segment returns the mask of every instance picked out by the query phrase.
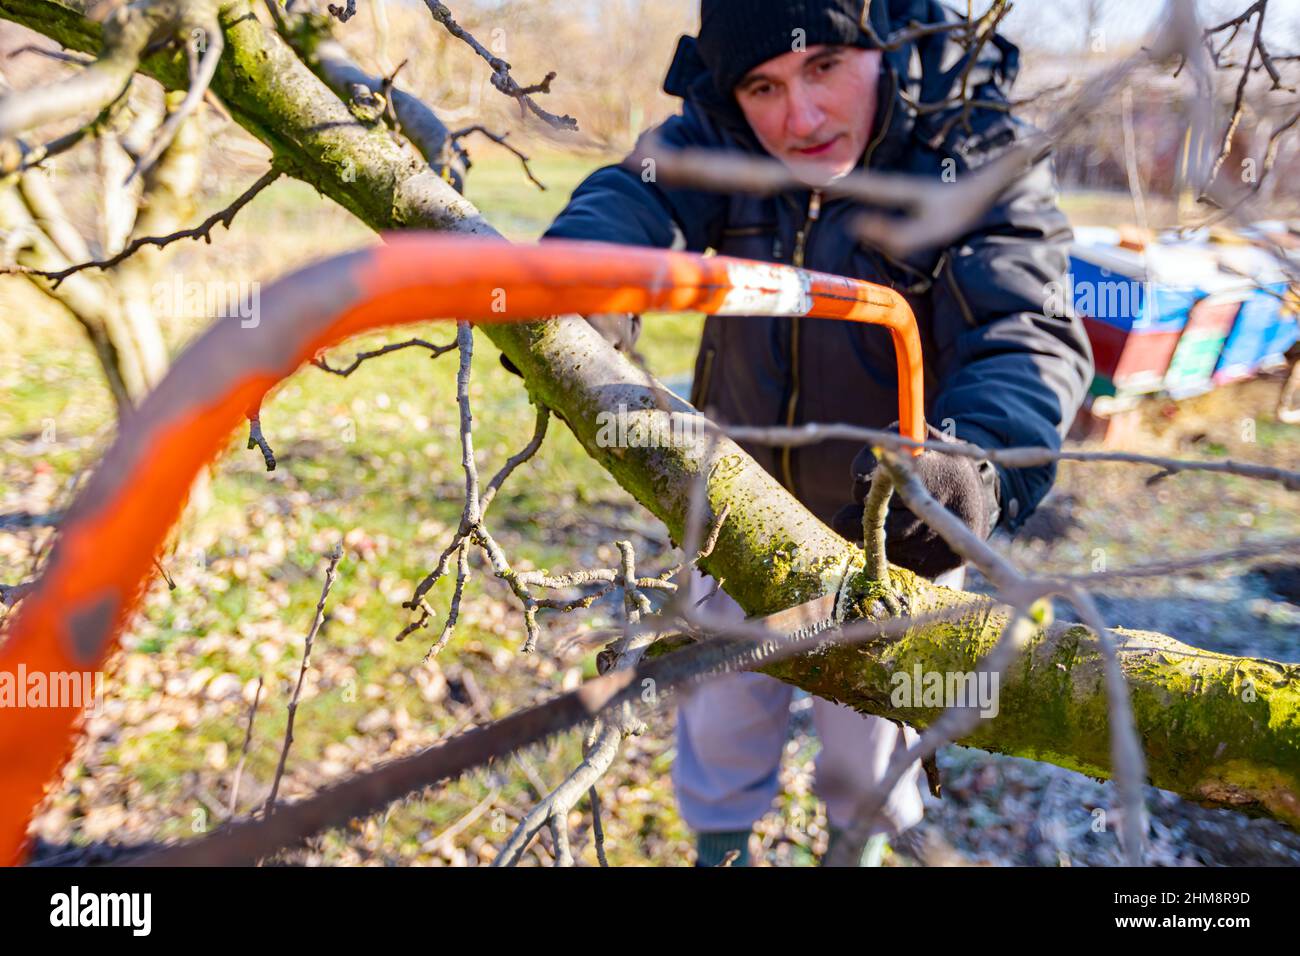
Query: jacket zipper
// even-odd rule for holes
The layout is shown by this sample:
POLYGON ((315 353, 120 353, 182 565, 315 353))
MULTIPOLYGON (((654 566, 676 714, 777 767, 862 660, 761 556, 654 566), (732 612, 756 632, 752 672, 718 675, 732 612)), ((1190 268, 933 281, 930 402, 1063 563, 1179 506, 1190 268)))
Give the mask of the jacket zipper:
MULTIPOLYGON (((792 386, 786 409, 786 427, 793 427, 800 393, 800 319, 792 316, 790 343, 792 386)), ((791 264, 798 268, 804 268, 807 244, 814 223, 819 219, 822 205, 822 192, 814 189, 810 196, 805 224, 796 235, 791 264)), ((861 166, 865 168, 869 166, 871 158, 887 133, 891 122, 896 94, 896 76, 889 70, 890 86, 885 117, 879 125, 879 132, 867 147, 861 166)), ((793 446, 783 446, 781 450, 781 468, 785 486, 792 494, 796 494, 792 464, 793 446)))
MULTIPOLYGON (((786 409, 786 426, 790 427, 794 425, 801 384, 800 377, 800 317, 791 317, 791 364, 792 386, 786 409)), ((798 268, 804 268, 807 242, 813 226, 820 216, 822 197, 821 190, 814 190, 810 196, 805 224, 796 235, 791 264, 798 268)), ((786 488, 793 494, 795 490, 792 468, 792 446, 783 446, 782 451, 782 471, 786 488)))
POLYGON ((716 353, 716 348, 708 348, 705 354, 700 376, 692 390, 691 403, 697 410, 703 411, 702 403, 707 399, 709 386, 711 382, 713 366, 716 353))

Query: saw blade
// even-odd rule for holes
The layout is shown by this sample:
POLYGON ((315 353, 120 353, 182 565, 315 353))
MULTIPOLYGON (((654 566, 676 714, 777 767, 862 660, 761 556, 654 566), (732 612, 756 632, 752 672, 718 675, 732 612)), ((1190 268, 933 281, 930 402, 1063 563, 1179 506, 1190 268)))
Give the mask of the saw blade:
POLYGON ((840 626, 843 622, 836 619, 836 606, 838 598, 836 594, 827 594, 814 599, 771 614, 746 619, 747 623, 760 625, 775 635, 796 639, 811 636, 822 631, 840 626))
POLYGON ((623 703, 646 703, 646 683, 655 689, 650 704, 655 708, 674 691, 718 673, 747 669, 764 661, 782 644, 840 626, 834 618, 837 596, 830 594, 772 614, 747 620, 768 630, 774 640, 753 637, 712 639, 640 664, 634 669, 614 671, 588 681, 573 691, 456 736, 410 756, 397 759, 317 792, 304 800, 277 806, 273 815, 228 823, 204 837, 152 850, 123 862, 144 866, 245 865, 330 826, 373 813, 399 798, 427 786, 455 779, 467 771, 578 726, 623 703))

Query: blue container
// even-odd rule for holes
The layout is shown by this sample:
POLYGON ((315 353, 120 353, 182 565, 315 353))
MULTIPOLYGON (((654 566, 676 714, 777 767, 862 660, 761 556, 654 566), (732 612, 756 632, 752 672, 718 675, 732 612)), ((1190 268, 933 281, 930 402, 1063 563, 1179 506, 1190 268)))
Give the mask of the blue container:
POLYGON ((1226 342, 1214 374, 1214 381, 1219 384, 1248 377, 1253 374, 1264 364, 1278 360, 1297 339, 1295 316, 1283 308, 1282 296, 1286 293, 1286 283, 1270 283, 1252 294, 1242 306, 1236 323, 1226 342))
POLYGON ((1136 333, 1178 332, 1186 324, 1191 306, 1208 292, 1201 280, 1215 271, 1213 258, 1202 244, 1153 245, 1140 252, 1105 243, 1105 235, 1099 230, 1094 234, 1080 229, 1080 239, 1071 250, 1071 293, 1076 312, 1119 329, 1136 333))
POLYGON ((1287 351, 1300 339, 1300 323, 1295 312, 1284 304, 1279 319, 1274 325, 1271 333, 1266 337, 1260 366, 1284 363, 1287 351))

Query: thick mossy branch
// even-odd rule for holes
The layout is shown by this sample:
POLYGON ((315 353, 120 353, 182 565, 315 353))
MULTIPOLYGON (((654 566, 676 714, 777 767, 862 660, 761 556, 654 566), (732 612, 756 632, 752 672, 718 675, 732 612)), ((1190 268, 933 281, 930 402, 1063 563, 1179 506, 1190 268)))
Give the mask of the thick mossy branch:
MULTIPOLYGON (((521 369, 530 392, 564 419, 586 450, 682 541, 692 485, 702 472, 708 475, 708 520, 730 504, 716 547, 703 564, 749 614, 766 614, 836 590, 851 569, 856 575, 856 616, 881 614, 872 584, 860 576, 861 552, 824 526, 732 441, 704 439, 643 448, 600 447, 598 414, 627 406, 629 418, 663 434, 663 418, 695 412, 641 372, 584 321, 568 317, 544 323, 488 326, 481 330, 521 369)), ((1160 634, 1116 630, 1153 783, 1194 799, 1264 812, 1300 826, 1300 667, 1197 651, 1160 634)), ((362 124, 274 31, 242 0, 222 10, 227 49, 212 85, 238 122, 270 147, 282 164, 377 230, 420 228, 497 237, 476 209, 434 173, 414 149, 397 144, 381 126, 362 124)), ((984 721, 965 743, 1051 762, 1103 777, 1109 773, 1108 711, 1100 657, 1094 639, 1077 624, 1042 628, 1000 686, 998 717, 984 721)), ((955 623, 926 625, 891 643, 834 648, 768 667, 770 673, 816 694, 923 727, 936 717, 938 706, 900 706, 891 699, 898 673, 970 673, 994 642, 1006 618, 985 604, 955 623)), ((84 53, 99 50, 100 28, 83 17, 77 0, 0 0, 0 14, 84 53)), ((890 569, 890 581, 905 612, 914 614, 979 599, 933 585, 904 571, 890 569)), ((185 53, 178 47, 152 55, 142 69, 173 89, 186 84, 185 53)))
MULTIPOLYGON (((1146 756, 1151 783, 1198 801, 1266 814, 1300 827, 1300 666, 1202 651, 1160 633, 1114 628, 1118 655, 1129 685, 1135 719, 1146 756)), ((1007 609, 977 607, 971 595, 933 586, 896 568, 890 574, 905 596, 908 614, 920 614, 970 603, 975 610, 955 621, 925 625, 892 642, 834 647, 763 668, 769 674, 860 711, 925 727, 942 711, 940 700, 894 695, 905 684, 919 695, 927 683, 916 684, 915 676, 972 674, 1007 622, 1007 609)), ((1001 753, 1045 761, 1099 777, 1111 776, 1109 720, 1101 651, 1093 634, 1079 624, 1056 623, 1037 629, 1029 645, 998 686, 996 714, 981 720, 975 733, 959 742, 1001 753)))

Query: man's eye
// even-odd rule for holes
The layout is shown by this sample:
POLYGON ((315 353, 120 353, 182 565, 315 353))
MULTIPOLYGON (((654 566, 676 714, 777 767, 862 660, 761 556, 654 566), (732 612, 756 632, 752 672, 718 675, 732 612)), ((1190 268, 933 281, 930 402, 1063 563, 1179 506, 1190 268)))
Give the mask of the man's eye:
POLYGON ((830 72, 838 66, 840 62, 837 58, 833 60, 824 60, 818 63, 816 67, 818 74, 825 74, 830 72))

